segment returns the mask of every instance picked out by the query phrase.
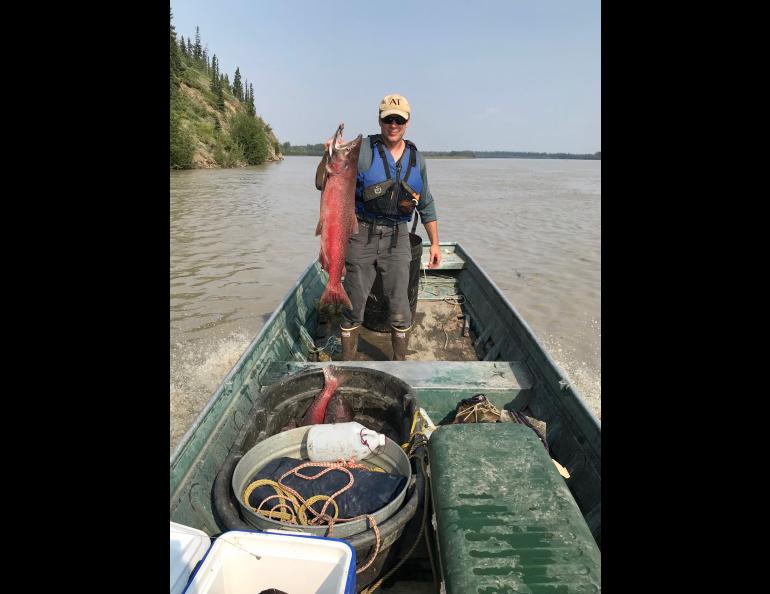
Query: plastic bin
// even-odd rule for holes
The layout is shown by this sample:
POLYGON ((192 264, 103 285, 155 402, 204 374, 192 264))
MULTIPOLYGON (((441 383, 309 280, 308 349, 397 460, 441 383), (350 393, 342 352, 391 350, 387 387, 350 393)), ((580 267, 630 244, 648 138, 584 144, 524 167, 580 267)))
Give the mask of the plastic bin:
POLYGON ((355 577, 356 554, 353 548, 343 540, 298 534, 237 531, 228 531, 217 537, 192 577, 184 594, 255 594, 272 588, 292 594, 354 594, 356 586, 355 577))

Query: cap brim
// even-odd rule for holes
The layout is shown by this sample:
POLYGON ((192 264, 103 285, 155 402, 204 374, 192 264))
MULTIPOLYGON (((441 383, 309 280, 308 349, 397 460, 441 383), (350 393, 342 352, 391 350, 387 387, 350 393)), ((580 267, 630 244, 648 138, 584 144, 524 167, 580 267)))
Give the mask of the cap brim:
POLYGON ((403 111, 390 109, 392 110, 386 110, 380 112, 380 119, 389 115, 398 115, 408 120, 409 120, 409 113, 403 111))

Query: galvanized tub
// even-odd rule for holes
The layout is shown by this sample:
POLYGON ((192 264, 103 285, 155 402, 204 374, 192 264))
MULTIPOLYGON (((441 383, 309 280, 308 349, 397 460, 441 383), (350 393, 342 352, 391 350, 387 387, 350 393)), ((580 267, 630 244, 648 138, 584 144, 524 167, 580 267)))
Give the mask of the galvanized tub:
MULTIPOLYGON (((240 506, 243 518, 251 525, 261 530, 274 529, 282 529, 305 532, 325 537, 329 527, 325 525, 316 526, 300 525, 270 519, 254 512, 243 500, 243 494, 254 476, 271 461, 281 457, 287 457, 307 460, 307 434, 311 427, 307 426, 285 431, 262 441, 249 450, 236 465, 232 478, 232 488, 240 506)), ((401 447, 388 437, 383 453, 366 458, 363 463, 381 468, 384 471, 405 476, 407 480, 395 499, 372 515, 378 525, 393 516, 403 503, 412 475, 409 459, 401 447)), ((343 538, 363 532, 368 529, 368 520, 363 518, 348 522, 339 522, 334 524, 333 537, 343 538)))

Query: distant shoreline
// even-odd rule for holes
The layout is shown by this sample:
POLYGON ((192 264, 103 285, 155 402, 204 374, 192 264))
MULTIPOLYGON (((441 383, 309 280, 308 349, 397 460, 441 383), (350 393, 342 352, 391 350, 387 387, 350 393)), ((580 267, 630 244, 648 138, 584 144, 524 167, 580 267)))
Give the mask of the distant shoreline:
MULTIPOLYGON (((539 159, 562 159, 585 160, 601 160, 601 151, 591 154, 555 153, 551 153, 516 151, 420 151, 427 158, 450 158, 459 159, 492 158, 539 159)), ((281 145, 281 151, 284 156, 322 156, 324 151, 323 144, 293 146, 287 142, 281 145)))

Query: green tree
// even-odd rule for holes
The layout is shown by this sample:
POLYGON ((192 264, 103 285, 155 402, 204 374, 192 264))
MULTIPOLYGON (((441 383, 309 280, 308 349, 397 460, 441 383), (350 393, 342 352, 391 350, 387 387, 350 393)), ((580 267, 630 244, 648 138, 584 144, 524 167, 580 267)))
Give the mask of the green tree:
POLYGON ((233 94, 238 101, 243 101, 243 88, 241 80, 241 76, 238 66, 235 72, 233 84, 233 94))
POLYGON ((177 44, 175 29, 173 25, 173 14, 170 10, 170 100, 173 103, 177 97, 179 88, 179 78, 184 67, 182 61, 177 44))
POLYGON ((218 84, 216 92, 217 107, 221 112, 225 112, 225 105, 223 88, 223 84, 218 84))
POLYGON ((249 98, 247 102, 247 108, 252 115, 256 115, 256 111, 254 101, 254 92, 253 87, 251 83, 249 83, 249 98))
POLYGON ((203 55, 200 37, 199 27, 197 25, 196 28, 195 40, 193 48, 193 56, 196 61, 200 61, 203 55))
POLYGON ((188 169, 192 167, 192 158, 194 150, 192 137, 182 125, 180 117, 172 107, 170 122, 170 166, 174 169, 188 169))
POLYGON ((212 58, 212 75, 210 83, 211 92, 218 93, 219 81, 217 70, 218 67, 215 53, 212 58))
POLYGON ((254 165, 262 163, 266 160, 268 153, 269 141, 264 129, 254 117, 242 112, 238 112, 233 118, 231 125, 231 138, 241 146, 246 160, 249 164, 254 165))

